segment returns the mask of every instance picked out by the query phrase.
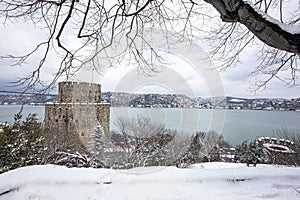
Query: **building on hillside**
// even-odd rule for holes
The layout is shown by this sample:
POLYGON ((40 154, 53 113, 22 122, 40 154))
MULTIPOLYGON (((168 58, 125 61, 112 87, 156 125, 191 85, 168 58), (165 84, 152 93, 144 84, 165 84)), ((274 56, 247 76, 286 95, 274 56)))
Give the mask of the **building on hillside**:
POLYGON ((59 82, 58 99, 58 103, 46 103, 45 108, 45 115, 44 120, 45 128, 47 131, 47 136, 51 138, 52 145, 66 144, 84 147, 86 148, 90 139, 90 136, 96 126, 100 124, 103 128, 104 132, 108 137, 109 132, 110 112, 110 104, 106 103, 101 103, 101 86, 98 84, 82 82, 59 82))

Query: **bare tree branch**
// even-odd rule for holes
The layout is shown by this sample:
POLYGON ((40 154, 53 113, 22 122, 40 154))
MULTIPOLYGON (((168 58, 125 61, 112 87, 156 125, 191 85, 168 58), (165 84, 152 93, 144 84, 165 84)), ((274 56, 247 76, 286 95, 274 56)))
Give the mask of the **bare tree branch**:
POLYGON ((247 3, 242 0, 204 0, 213 5, 218 11, 221 15, 221 19, 225 22, 239 22, 243 24, 256 36, 262 41, 267 44, 275 48, 289 52, 293 53, 300 54, 300 33, 298 32, 294 33, 289 27, 285 28, 287 25, 281 23, 273 19, 257 9, 254 8, 254 6, 247 2, 247 3))
POLYGON ((111 61, 111 65, 115 65, 121 62, 125 57, 133 60, 142 72, 147 73, 156 70, 154 66, 159 62, 164 63, 164 60, 145 37, 147 29, 156 28, 166 32, 174 32, 190 39, 196 39, 203 38, 204 33, 208 34, 213 47, 212 54, 222 68, 230 68, 239 62, 240 57, 247 48, 257 44, 257 38, 268 46, 263 45, 256 51, 262 51, 266 54, 257 57, 261 60, 260 66, 265 66, 263 71, 259 66, 253 71, 263 73, 272 79, 285 70, 291 70, 291 80, 296 81, 299 73, 298 66, 300 51, 300 30, 296 28, 299 24, 299 12, 286 19, 285 0, 252 0, 253 4, 243 0, 207 0, 203 1, 185 0, 172 1, 160 0, 115 0, 111 1, 103 0, 16 0, 12 1, 6 0, 0 0, 0 14, 6 24, 18 21, 30 22, 43 30, 47 31, 47 37, 35 45, 31 51, 20 56, 9 53, 6 57, 1 55, 0 59, 7 59, 12 61, 12 65, 22 65, 35 55, 42 51, 44 52, 36 64, 35 68, 29 75, 18 80, 17 83, 28 88, 34 88, 37 84, 44 85, 44 89, 48 89, 54 86, 56 81, 60 78, 70 79, 83 66, 90 65, 90 69, 101 72, 98 67, 97 56, 104 55, 111 61), (42 69, 47 66, 51 54, 56 54, 61 66, 57 67, 51 83, 43 83, 41 76, 42 69), (223 22, 219 28, 215 30, 215 23, 211 27, 211 21, 215 22, 214 13, 205 5, 212 5, 214 9, 220 15, 223 22), (108 49, 112 47, 117 49, 119 41, 126 41, 127 46, 115 55, 111 55, 108 49), (271 18, 268 14, 276 8, 278 12, 278 20, 271 18), (94 48, 92 55, 87 59, 87 54, 94 48), (284 67, 279 64, 278 59, 283 59, 284 67), (271 61, 273 57, 275 62, 271 61))

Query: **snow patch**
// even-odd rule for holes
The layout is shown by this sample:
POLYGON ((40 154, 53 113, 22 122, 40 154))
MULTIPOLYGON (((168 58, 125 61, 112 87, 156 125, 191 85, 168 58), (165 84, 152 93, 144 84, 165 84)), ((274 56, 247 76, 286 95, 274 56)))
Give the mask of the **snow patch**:
POLYGON ((96 169, 86 168, 69 168, 51 165, 26 167, 14 170, 0 175, 0 200, 46 199, 54 199, 63 200, 68 199, 77 200, 81 199, 118 200, 122 199, 141 200, 163 199, 167 200, 182 199, 196 200, 201 199, 217 200, 224 199, 241 199, 246 200, 262 198, 285 199, 298 199, 300 187, 300 168, 293 167, 280 167, 268 165, 259 165, 249 168, 245 164, 231 163, 202 163, 193 165, 189 168, 181 169, 174 167, 150 167, 146 169, 147 173, 142 173, 143 168, 139 168, 128 170, 96 169))
POLYGON ((240 103, 245 102, 247 101, 240 99, 231 99, 228 101, 233 102, 240 103))
POLYGON ((285 153, 296 153, 295 151, 286 146, 278 144, 265 143, 262 145, 270 151, 285 153))
POLYGON ((265 19, 270 22, 277 25, 282 29, 289 33, 294 34, 300 34, 300 24, 289 24, 283 23, 278 20, 274 18, 273 18, 267 14, 262 11, 256 6, 251 2, 246 0, 244 0, 244 4, 245 3, 249 5, 260 15, 265 19))

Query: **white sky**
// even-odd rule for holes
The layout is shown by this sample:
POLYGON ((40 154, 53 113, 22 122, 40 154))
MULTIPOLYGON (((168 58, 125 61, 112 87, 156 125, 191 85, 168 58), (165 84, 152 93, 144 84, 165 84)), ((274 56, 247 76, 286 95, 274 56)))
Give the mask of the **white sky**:
MULTIPOLYGON (((107 70, 103 77, 92 78, 102 85, 102 91, 119 91, 128 92, 151 93, 182 93, 191 96, 198 96, 205 97, 210 96, 216 91, 214 88, 213 80, 200 70, 207 65, 198 62, 198 66, 192 65, 186 57, 180 53, 169 55, 174 64, 168 67, 160 68, 162 72, 150 77, 143 75, 139 75, 137 71, 129 67, 124 66, 107 70)), ((291 87, 286 86, 284 83, 277 80, 272 80, 268 85, 267 89, 256 94, 251 91, 251 82, 260 77, 254 75, 249 76, 254 67, 257 63, 255 55, 248 55, 240 58, 241 62, 235 67, 219 74, 223 87, 217 93, 219 94, 222 89, 226 96, 250 97, 275 97, 292 98, 300 96, 299 90, 299 86, 291 87)), ((43 35, 41 31, 29 23, 28 24, 20 23, 15 23, 8 25, 0 25, 0 55, 6 55, 15 53, 19 55, 34 47, 36 41, 41 39, 43 35)), ((0 59, 0 90, 4 89, 8 82, 17 80, 17 77, 23 77, 30 72, 41 54, 38 54, 30 59, 25 66, 16 66, 12 67, 9 62, 0 59)), ((52 75, 59 65, 58 60, 51 56, 42 72, 41 77, 43 81, 47 81, 51 80, 52 75)), ((91 72, 87 74, 88 80, 91 80, 91 72)))
MULTIPOLYGON (((146 75, 140 74, 132 67, 125 66, 108 69, 102 77, 94 77, 94 81, 96 81, 102 85, 102 91, 110 91, 142 93, 179 93, 186 94, 190 96, 195 96, 206 97, 211 96, 208 87, 205 83, 205 78, 200 74, 195 73, 193 67, 186 61, 174 55, 170 55, 173 60, 174 64, 161 70, 161 73, 157 73, 150 77, 146 75), (130 81, 126 80, 126 76, 130 76, 130 81), (121 90, 122 86, 123 87, 128 89, 121 90), (119 84, 123 83, 121 88, 119 84)), ((251 91, 251 83, 257 76, 249 76, 252 70, 255 57, 252 60, 248 58, 235 67, 219 74, 223 85, 226 96, 249 97, 273 97, 292 98, 300 96, 299 90, 299 86, 291 87, 286 86, 283 82, 276 80, 271 81, 267 89, 256 94, 251 91)), ((10 81, 15 81, 17 77, 21 77, 28 73, 30 69, 34 69, 29 64, 23 67, 17 66, 11 67, 8 62, 0 60, 0 67, 1 71, 0 76, 0 89, 3 88, 4 84, 10 81)), ((5 37, 6 40, 0 40, 1 53, 7 53, 6 49, 18 49, 21 44, 28 44, 28 32, 19 30, 15 33, 7 34, 0 33, 1 37, 5 37), (17 37, 17 42, 14 38, 17 37)), ((51 71, 54 71, 53 67, 47 66, 42 77, 43 80, 51 80, 51 71)), ((89 71, 88 79, 92 80, 92 73, 89 71)), ((54 65, 58 63, 51 61, 54 65)))
MULTIPOLYGON (((126 66, 111 68, 106 71, 103 76, 97 76, 89 72, 86 78, 88 80, 92 79, 102 85, 102 91, 130 92, 135 93, 178 93, 185 94, 192 97, 194 96, 207 97, 211 96, 208 86, 202 74, 197 74, 192 66, 187 62, 181 58, 177 57, 174 55, 169 55, 176 63, 160 69, 161 73, 154 73, 153 76, 149 76, 139 73, 134 67, 126 66)), ((250 98, 257 97, 273 97, 292 98, 299 97, 299 86, 291 87, 286 86, 283 82, 273 79, 266 89, 255 94, 251 88, 254 80, 258 76, 250 75, 252 68, 243 63, 242 63, 234 68, 218 74, 222 82, 226 96, 246 97, 250 98)), ((249 60, 248 63, 254 63, 249 60)))

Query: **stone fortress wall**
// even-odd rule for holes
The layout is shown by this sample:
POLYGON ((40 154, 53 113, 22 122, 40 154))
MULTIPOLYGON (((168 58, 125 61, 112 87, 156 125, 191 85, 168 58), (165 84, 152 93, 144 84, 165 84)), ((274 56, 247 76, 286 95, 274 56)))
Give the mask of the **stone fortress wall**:
POLYGON ((58 98, 58 102, 61 103, 100 103, 101 101, 101 85, 93 83, 79 82, 60 82, 59 85, 58 98))
POLYGON ((299 162, 296 151, 296 147, 294 142, 288 140, 275 138, 265 137, 260 137, 257 141, 258 146, 262 148, 264 153, 265 159, 267 163, 284 165, 288 164, 291 165, 297 165, 299 162))
POLYGON ((47 103, 45 106, 45 128, 47 128, 49 134, 59 134, 71 136, 76 137, 74 141, 80 141, 86 148, 90 139, 90 136, 94 129, 98 125, 102 125, 105 135, 109 135, 110 108, 110 104, 105 103, 101 103, 101 87, 99 84, 82 82, 59 82, 58 99, 58 103, 47 103))

